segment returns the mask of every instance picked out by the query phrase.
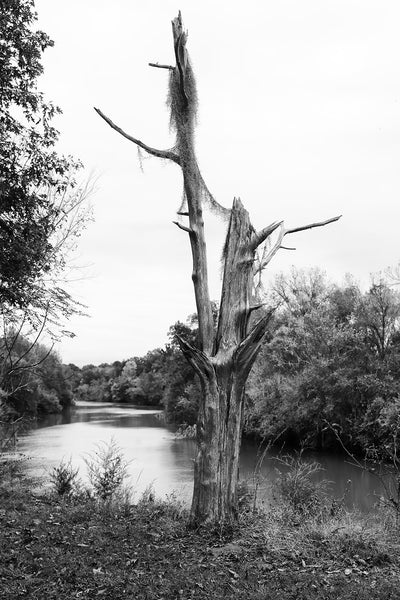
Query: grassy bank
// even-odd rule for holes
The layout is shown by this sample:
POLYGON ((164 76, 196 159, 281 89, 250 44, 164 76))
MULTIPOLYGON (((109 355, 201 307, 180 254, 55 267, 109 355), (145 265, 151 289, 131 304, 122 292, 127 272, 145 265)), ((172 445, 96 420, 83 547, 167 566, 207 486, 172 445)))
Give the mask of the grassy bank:
POLYGON ((300 518, 283 506, 268 514, 244 513, 238 526, 229 531, 216 527, 198 531, 187 527, 187 514, 175 499, 160 502, 147 495, 134 505, 123 501, 101 502, 92 498, 68 499, 38 494, 32 481, 3 477, 0 492, 0 599, 28 598, 32 600, 91 598, 150 600, 218 599, 235 598, 250 600, 323 599, 400 599, 400 534, 388 517, 366 518, 340 511, 336 516, 320 513, 316 517, 300 518))

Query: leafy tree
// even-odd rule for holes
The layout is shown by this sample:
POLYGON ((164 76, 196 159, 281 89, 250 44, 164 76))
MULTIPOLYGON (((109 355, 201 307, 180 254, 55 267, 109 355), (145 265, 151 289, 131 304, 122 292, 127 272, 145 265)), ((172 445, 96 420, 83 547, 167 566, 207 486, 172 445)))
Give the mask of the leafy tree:
POLYGON ((163 402, 165 409, 165 413, 168 421, 180 424, 194 424, 197 420, 201 391, 199 379, 182 353, 178 341, 178 336, 183 339, 188 343, 195 345, 198 332, 192 326, 197 324, 197 320, 193 315, 188 318, 187 324, 177 321, 170 329, 168 335, 170 341, 166 348, 167 356, 163 402))
MULTIPOLYGON (((53 118, 61 112, 59 108, 44 99, 43 95, 37 88, 37 81, 43 70, 41 62, 42 53, 54 44, 46 33, 32 29, 37 18, 33 0, 6 0, 0 2, 0 139, 1 143, 0 162, 0 303, 13 307, 25 308, 33 303, 48 304, 48 298, 43 300, 38 280, 63 262, 58 251, 57 233, 64 218, 66 196, 75 183, 74 176, 79 164, 70 157, 60 156, 54 149, 59 135, 53 124, 53 118)), ((53 290, 52 301, 65 311, 70 300, 63 290, 53 290)), ((66 208, 71 211, 71 201, 66 208)))
POLYGON ((373 284, 369 290, 360 301, 357 312, 357 320, 358 326, 364 330, 367 340, 370 345, 371 349, 374 349, 380 359, 384 361, 392 346, 394 338, 394 334, 398 331, 400 319, 400 293, 391 289, 383 280, 373 284))
POLYGON ((23 414, 35 417, 40 413, 48 413, 57 412, 71 404, 72 398, 71 387, 66 377, 64 369, 59 358, 55 352, 39 343, 36 338, 27 339, 19 330, 7 330, 0 339, 0 388, 2 392, 0 396, 1 404, 8 409, 10 416, 23 414))
POLYGON ((400 378, 398 354, 399 310, 398 295, 382 283, 377 290, 374 285, 365 294, 349 279, 343 287, 329 285, 318 271, 313 270, 307 273, 293 271, 288 276, 280 275, 273 286, 274 292, 279 294, 282 304, 276 318, 276 333, 265 345, 250 378, 246 416, 246 430, 272 439, 285 428, 286 442, 298 443, 305 440, 316 447, 330 447, 338 444, 331 430, 325 426, 327 421, 340 427, 342 439, 350 446, 358 448, 378 443, 385 437, 384 414, 397 400, 400 378))

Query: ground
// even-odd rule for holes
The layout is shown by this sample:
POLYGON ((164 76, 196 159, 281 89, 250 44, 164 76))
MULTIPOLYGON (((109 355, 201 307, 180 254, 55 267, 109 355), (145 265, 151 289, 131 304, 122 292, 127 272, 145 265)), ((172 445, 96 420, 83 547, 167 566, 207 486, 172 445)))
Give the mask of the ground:
POLYGON ((148 496, 133 506, 127 501, 104 503, 92 499, 68 500, 50 494, 40 495, 32 482, 15 478, 0 486, 0 598, 6 600, 25 598, 30 600, 113 599, 158 600, 221 599, 234 598, 250 600, 316 599, 320 600, 375 599, 400 599, 400 553, 399 532, 394 525, 388 528, 383 519, 359 517, 347 513, 323 519, 289 519, 286 511, 277 509, 272 513, 243 513, 239 525, 230 529, 219 527, 197 529, 189 528, 186 512, 175 499, 159 502, 148 496))

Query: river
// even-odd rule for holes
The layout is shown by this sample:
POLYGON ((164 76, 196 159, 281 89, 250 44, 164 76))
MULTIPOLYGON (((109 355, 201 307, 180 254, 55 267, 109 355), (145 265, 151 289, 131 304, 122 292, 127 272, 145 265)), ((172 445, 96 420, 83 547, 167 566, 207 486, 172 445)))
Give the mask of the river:
MULTIPOLYGON (((186 502, 190 499, 193 482, 193 460, 196 452, 195 441, 175 438, 173 428, 165 425, 158 411, 121 405, 98 403, 80 403, 65 414, 50 415, 37 423, 36 427, 22 435, 19 442, 19 450, 29 457, 27 468, 32 475, 43 475, 48 481, 51 470, 63 460, 71 460, 73 466, 79 467, 82 478, 86 476, 85 457, 95 450, 96 444, 114 439, 121 449, 129 465, 130 482, 135 490, 136 499, 149 486, 153 486, 158 497, 174 493, 186 502)), ((329 494, 338 499, 345 496, 345 506, 366 512, 372 508, 380 491, 379 481, 372 475, 348 463, 345 457, 324 453, 308 453, 305 460, 317 460, 324 469, 315 475, 316 481, 324 479, 329 481, 329 494)), ((276 451, 267 453, 262 463, 259 498, 264 503, 270 502, 274 495, 274 483, 282 466, 277 459, 276 451)), ((245 439, 241 450, 240 471, 241 479, 252 479, 257 459, 258 445, 245 439)))

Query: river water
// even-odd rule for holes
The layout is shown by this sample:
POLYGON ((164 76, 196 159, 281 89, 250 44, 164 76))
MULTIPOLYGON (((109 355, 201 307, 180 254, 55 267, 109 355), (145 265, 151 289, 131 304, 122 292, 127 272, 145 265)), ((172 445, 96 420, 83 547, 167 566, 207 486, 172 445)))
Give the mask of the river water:
MULTIPOLYGON (((193 482, 193 461, 196 450, 195 441, 175 438, 173 428, 165 425, 159 411, 120 405, 100 403, 81 403, 66 414, 48 416, 34 428, 20 437, 19 450, 28 456, 27 469, 34 475, 43 475, 48 481, 51 470, 63 460, 71 460, 73 466, 79 467, 82 480, 86 477, 85 457, 95 450, 97 444, 115 439, 129 464, 130 483, 136 491, 136 499, 149 486, 153 485, 157 496, 162 497, 174 493, 186 502, 190 500, 193 482)), ((354 507, 364 512, 372 508, 381 492, 379 481, 372 475, 348 463, 345 457, 328 454, 315 453, 306 455, 306 460, 317 460, 323 469, 314 476, 316 481, 324 479, 330 481, 329 492, 335 499, 345 497, 345 505, 350 508, 354 507)), ((272 451, 265 456, 261 470, 259 499, 266 504, 274 500, 274 483, 280 470, 285 470, 277 459, 276 452, 272 451)), ((258 447, 256 443, 245 440, 242 445, 240 467, 241 479, 252 480, 257 460, 258 447)))

